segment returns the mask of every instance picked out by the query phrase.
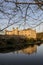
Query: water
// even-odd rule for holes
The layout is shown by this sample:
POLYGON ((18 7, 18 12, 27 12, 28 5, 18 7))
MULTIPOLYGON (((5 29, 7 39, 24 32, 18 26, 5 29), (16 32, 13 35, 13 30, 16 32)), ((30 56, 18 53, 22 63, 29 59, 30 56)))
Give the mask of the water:
POLYGON ((43 44, 39 45, 41 46, 35 45, 31 47, 30 45, 28 48, 27 48, 20 50, 7 53, 1 53, 0 51, 0 65, 43 65, 43 44))

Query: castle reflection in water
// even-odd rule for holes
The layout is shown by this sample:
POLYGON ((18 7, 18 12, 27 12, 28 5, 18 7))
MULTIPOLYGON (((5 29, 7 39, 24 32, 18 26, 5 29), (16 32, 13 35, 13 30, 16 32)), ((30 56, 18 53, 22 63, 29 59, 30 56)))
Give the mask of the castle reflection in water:
POLYGON ((33 45, 35 46, 30 46, 24 49, 17 51, 13 52, 17 54, 18 53, 30 54, 38 52, 37 51, 37 45, 33 45))
POLYGON ((29 47, 19 50, 14 51, 16 50, 11 48, 12 49, 4 49, 2 50, 1 48, 0 53, 11 53, 9 52, 16 54, 22 53, 25 54, 32 54, 37 52, 37 45, 32 45, 34 46, 30 45, 29 47))

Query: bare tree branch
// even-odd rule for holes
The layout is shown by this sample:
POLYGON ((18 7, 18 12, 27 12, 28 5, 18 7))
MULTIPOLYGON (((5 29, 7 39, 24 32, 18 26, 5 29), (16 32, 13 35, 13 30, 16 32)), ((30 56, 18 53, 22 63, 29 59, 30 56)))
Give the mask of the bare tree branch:
MULTIPOLYGON (((43 15, 43 12, 42 12, 42 14, 39 15, 39 16, 36 18, 33 17, 35 15, 35 12, 34 12, 35 11, 34 8, 32 9, 32 7, 31 7, 32 5, 37 5, 35 6, 37 8, 38 5, 39 10, 43 11, 43 1, 42 0, 33 0, 34 2, 25 2, 25 1, 24 2, 20 2, 17 0, 14 1, 14 0, 4 0, 0 2, 0 13, 3 13, 4 16, 6 15, 7 17, 6 19, 8 19, 8 23, 6 27, 2 29, 3 30, 16 23, 19 23, 19 22, 13 22, 13 23, 10 23, 11 20, 14 19, 14 21, 15 21, 15 18, 17 18, 17 20, 20 20, 20 26, 21 26, 21 24, 24 24, 24 27, 26 26, 26 24, 29 25, 31 27, 31 25, 29 25, 29 22, 28 23, 26 22, 30 18, 33 19, 34 21, 38 21, 39 22, 40 21, 40 24, 39 25, 41 24, 41 20, 40 17, 43 15), (32 12, 33 16, 30 16, 31 13, 32 12), (19 17, 20 14, 21 19, 17 17, 19 17), (29 11, 31 10, 31 12, 28 14, 29 11), (24 22, 21 22, 22 21, 22 18, 24 22), (25 12, 25 14, 23 14, 25 12), (11 3, 9 4, 9 3, 11 3), (24 6, 24 5, 26 5, 24 6), (25 6, 27 6, 25 7, 25 6), (18 13, 20 13, 18 14, 18 13), (11 5, 10 4, 11 4, 11 5), (12 4, 13 4, 13 5, 12 4), (12 5, 12 6, 11 5, 12 5), (31 5, 31 6, 30 5, 31 5), (28 18, 27 17, 28 17, 28 18)), ((37 24, 36 26, 38 26, 37 24)), ((34 7, 34 6, 33 6, 34 7)), ((0 18, 1 19, 1 18, 0 18)), ((35 24, 36 24, 36 23, 35 24)))

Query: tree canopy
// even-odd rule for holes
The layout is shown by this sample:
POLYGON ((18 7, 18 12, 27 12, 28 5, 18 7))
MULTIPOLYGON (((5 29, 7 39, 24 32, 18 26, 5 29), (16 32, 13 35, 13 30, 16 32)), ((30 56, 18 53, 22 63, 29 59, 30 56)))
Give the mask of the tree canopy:
POLYGON ((27 26, 33 28, 34 28, 38 26, 42 23, 43 23, 43 0, 21 0, 23 1, 19 0, 0 0, 0 20, 3 20, 4 19, 9 21, 6 23, 0 21, 0 25, 2 26, 1 30, 3 30, 9 27, 9 26, 17 24, 20 29, 21 26, 25 27, 27 26), (4 27, 3 28, 3 26, 4 26, 4 27))

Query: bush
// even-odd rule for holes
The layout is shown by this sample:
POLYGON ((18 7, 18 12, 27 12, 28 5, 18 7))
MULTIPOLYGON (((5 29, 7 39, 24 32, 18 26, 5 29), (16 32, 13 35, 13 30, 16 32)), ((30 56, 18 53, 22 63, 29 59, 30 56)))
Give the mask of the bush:
POLYGON ((30 44, 34 44, 36 40, 32 38, 28 40, 30 41, 29 42, 30 44))
POLYGON ((7 40, 7 44, 12 44, 16 43, 16 40, 13 38, 11 38, 7 40))

